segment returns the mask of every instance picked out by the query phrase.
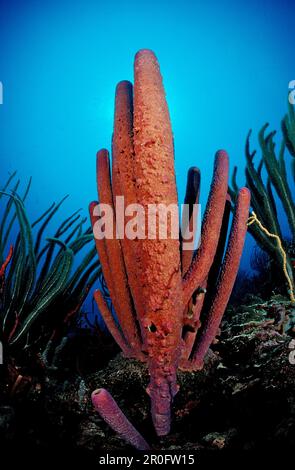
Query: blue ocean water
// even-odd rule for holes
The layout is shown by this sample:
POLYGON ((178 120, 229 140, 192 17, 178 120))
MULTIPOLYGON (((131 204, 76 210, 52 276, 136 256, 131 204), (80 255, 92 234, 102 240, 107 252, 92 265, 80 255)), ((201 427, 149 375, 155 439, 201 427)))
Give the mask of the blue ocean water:
MULTIPOLYGON (((229 152, 231 167, 239 165, 239 183, 243 185, 244 151, 245 139, 249 128, 253 129, 253 146, 257 147, 257 133, 267 120, 272 128, 279 129, 281 120, 287 109, 288 83, 295 78, 293 59, 293 45, 294 17, 291 3, 283 1, 262 2, 250 0, 244 2, 226 1, 167 1, 129 2, 89 0, 70 1, 0 0, 0 80, 3 85, 3 103, 0 107, 0 132, 1 182, 5 180, 8 173, 16 170, 24 183, 32 176, 33 182, 27 205, 29 215, 35 218, 55 200, 59 200, 66 194, 71 194, 59 214, 59 221, 81 206, 87 214, 88 203, 96 198, 95 177, 95 156, 98 149, 105 147, 110 149, 112 130, 115 86, 118 81, 125 79, 133 80, 133 56, 140 48, 151 48, 157 55, 161 66, 174 132, 176 156, 175 165, 180 202, 184 196, 187 168, 198 165, 202 173, 201 203, 205 208, 212 172, 213 160, 216 150, 223 148, 229 152)), ((241 265, 248 270, 250 254, 254 243, 249 234, 241 265)), ((282 215, 282 224, 287 232, 287 225, 282 215)))

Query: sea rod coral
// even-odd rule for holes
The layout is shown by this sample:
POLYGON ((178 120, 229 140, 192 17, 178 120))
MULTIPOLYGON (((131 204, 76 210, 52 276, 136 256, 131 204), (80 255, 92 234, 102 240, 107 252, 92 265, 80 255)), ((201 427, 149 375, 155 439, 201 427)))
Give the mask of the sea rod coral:
MULTIPOLYGON (((226 252, 224 253, 228 215, 228 157, 226 152, 221 150, 216 153, 213 178, 202 227, 200 245, 196 253, 183 251, 181 235, 177 240, 172 235, 172 226, 164 240, 157 233, 155 237, 139 239, 112 237, 96 238, 96 245, 105 278, 116 314, 113 316, 100 291, 96 291, 95 298, 109 330, 127 357, 134 357, 147 362, 150 378, 147 390, 151 400, 152 419, 158 435, 165 435, 170 431, 171 413, 171 404, 178 389, 176 374, 179 367, 189 371, 201 369, 210 346, 215 338, 236 277, 247 228, 246 224, 249 212, 250 194, 247 188, 242 188, 238 195, 226 252), (210 299, 206 299, 206 292, 210 293, 210 299)), ((114 131, 112 145, 112 172, 107 150, 100 150, 97 155, 97 179, 99 203, 114 207, 117 196, 124 196, 125 208, 133 203, 140 203, 147 213, 149 204, 178 204, 174 165, 174 148, 169 113, 158 63, 154 53, 149 50, 141 50, 136 54, 134 70, 135 74, 134 89, 131 83, 124 81, 118 84, 116 91, 114 131)), ((189 171, 186 201, 191 206, 198 201, 200 175, 198 169, 194 168, 189 171)), ((102 216, 96 201, 90 204, 90 213, 94 231, 102 216)), ((115 210, 108 220, 116 232, 115 210)), ((124 213, 126 226, 132 217, 124 213)), ((156 219, 158 229, 161 222, 157 212, 156 219)))
POLYGON ((12 173, 4 185, 0 187, 0 340, 5 349, 6 359, 3 369, 7 370, 7 374, 14 384, 14 376, 21 376, 20 367, 27 372, 37 364, 41 364, 45 367, 56 367, 57 352, 68 340, 68 330, 72 327, 84 301, 100 273, 100 265, 96 257, 96 252, 90 227, 84 228, 86 220, 76 211, 60 223, 48 237, 49 230, 53 230, 50 224, 67 197, 53 204, 32 222, 28 216, 25 204, 31 185, 30 179, 23 196, 18 194, 20 179, 15 181, 16 173, 12 173))

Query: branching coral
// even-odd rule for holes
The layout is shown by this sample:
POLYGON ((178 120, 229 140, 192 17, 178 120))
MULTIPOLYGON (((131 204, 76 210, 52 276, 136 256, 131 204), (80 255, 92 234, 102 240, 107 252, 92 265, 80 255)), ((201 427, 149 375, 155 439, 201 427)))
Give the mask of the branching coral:
MULTIPOLYGON (((275 132, 271 132, 265 136, 265 134, 268 124, 264 125, 259 134, 259 141, 262 153, 262 157, 256 169, 254 159, 256 151, 250 152, 250 139, 251 131, 249 132, 246 143, 246 167, 245 171, 246 179, 246 185, 251 191, 252 196, 251 203, 253 209, 258 219, 265 228, 275 236, 271 237, 255 223, 249 226, 249 230, 252 235, 258 244, 275 262, 285 278, 284 270, 285 262, 288 276, 292 285, 294 286, 294 280, 292 262, 288 253, 287 241, 284 242, 279 220, 276 199, 274 195, 274 190, 279 198, 286 215, 294 243, 295 235, 295 209, 294 202, 288 180, 285 159, 285 152, 286 146, 292 157, 293 169, 294 167, 295 145, 295 128, 294 107, 289 104, 289 114, 285 116, 282 122, 283 139, 280 148, 278 156, 276 154, 274 139, 275 132), (264 167, 267 174, 267 179, 265 184, 262 172, 264 167), (284 249, 282 252, 279 241, 283 242, 284 249), (286 253, 286 261, 285 261, 283 253, 286 253)), ((232 188, 229 190, 234 201, 237 196, 238 192, 238 186, 236 181, 237 167, 235 167, 232 179, 232 188)))
MULTIPOLYGON (((113 237, 96 238, 96 245, 105 278, 117 317, 113 317, 100 292, 96 293, 97 304, 110 331, 126 356, 132 356, 147 362, 150 375, 150 381, 147 391, 151 399, 152 417, 157 434, 164 435, 169 432, 171 419, 170 412, 172 400, 178 390, 176 375, 178 367, 187 370, 198 370, 202 368, 206 354, 216 335, 235 280, 243 247, 249 210, 250 196, 248 189, 244 188, 238 194, 228 245, 224 256, 224 249, 228 220, 228 156, 224 150, 216 153, 212 183, 202 227, 200 246, 194 256, 192 251, 185 253, 182 239, 173 237, 172 216, 168 214, 168 232, 165 238, 159 237, 160 215, 156 213, 156 236, 118 239, 114 236, 119 229, 118 217, 123 218, 125 228, 132 221, 133 211, 113 212, 104 219, 105 225, 113 226, 113 237), (207 288, 210 293, 210 300, 204 303, 207 288), (214 279, 217 284, 207 286, 214 279), (207 310, 202 311, 203 303, 207 310)), ((125 209, 138 202, 147 214, 150 206, 155 204, 167 207, 178 204, 174 165, 174 152, 173 139, 168 109, 158 63, 154 53, 148 50, 141 50, 135 57, 134 98, 132 83, 122 82, 117 86, 112 154, 112 177, 110 173, 109 155, 105 149, 97 153, 97 179, 99 203, 115 207, 119 196, 125 196, 125 209)), ((190 205, 198 201, 200 175, 198 169, 190 169, 188 176, 186 202, 190 205)), ((102 216, 98 205, 94 202, 89 206, 94 232, 102 216)), ((147 228, 144 221, 139 223, 143 230, 147 228)), ((179 234, 179 223, 176 219, 176 229, 179 234)))
POLYGON ((67 330, 67 326, 79 309, 99 274, 100 266, 99 262, 94 260, 96 251, 94 247, 87 251, 82 249, 94 239, 90 229, 82 229, 86 219, 82 219, 78 211, 71 215, 59 225, 52 237, 44 239, 44 234, 48 229, 48 225, 65 199, 57 204, 53 204, 34 222, 30 223, 24 204, 30 185, 27 188, 23 198, 17 194, 19 181, 13 186, 14 173, 0 192, 2 217, 0 225, 0 295, 0 329, 1 339, 6 354, 19 355, 19 351, 34 352, 44 351, 44 360, 49 357, 49 349, 59 344, 67 330), (80 252, 84 254, 77 263, 77 256, 80 252))

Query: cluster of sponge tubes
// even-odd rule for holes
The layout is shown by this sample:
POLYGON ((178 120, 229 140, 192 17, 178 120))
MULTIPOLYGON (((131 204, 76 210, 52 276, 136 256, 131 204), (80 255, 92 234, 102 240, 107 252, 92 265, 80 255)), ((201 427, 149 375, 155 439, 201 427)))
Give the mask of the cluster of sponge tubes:
MULTIPOLYGON (((174 166, 174 146, 169 114, 158 63, 154 53, 148 50, 137 52, 134 69, 134 88, 130 82, 119 82, 116 91, 114 128, 112 146, 112 172, 107 150, 100 150, 97 155, 97 182, 99 203, 107 204, 113 208, 110 222, 114 231, 114 237, 95 240, 104 276, 116 314, 115 319, 99 289, 95 294, 95 298, 106 325, 125 356, 136 358, 147 363, 150 379, 147 391, 151 399, 151 409, 154 426, 158 435, 166 435, 170 429, 172 400, 178 389, 176 375, 178 368, 189 371, 202 369, 206 354, 218 332, 219 326, 235 281, 243 248, 249 214, 250 194, 247 188, 241 189, 237 198, 230 233, 227 237, 230 207, 228 192, 228 157, 225 151, 218 151, 215 158, 213 177, 202 225, 200 245, 195 253, 191 250, 182 250, 181 236, 177 240, 169 236, 165 239, 134 239, 116 238, 116 220, 114 204, 116 196, 124 196, 125 206, 138 202, 147 210, 149 204, 163 204, 167 206, 178 203, 174 166)), ((200 174, 197 168, 191 168, 188 173, 186 198, 185 202, 191 207, 198 202, 200 186, 200 174)), ((100 216, 96 211, 97 201, 90 204, 91 221, 94 228, 100 216)), ((102 394, 93 394, 97 403, 102 394)), ((125 215, 124 224, 128 223, 129 218, 125 215)))

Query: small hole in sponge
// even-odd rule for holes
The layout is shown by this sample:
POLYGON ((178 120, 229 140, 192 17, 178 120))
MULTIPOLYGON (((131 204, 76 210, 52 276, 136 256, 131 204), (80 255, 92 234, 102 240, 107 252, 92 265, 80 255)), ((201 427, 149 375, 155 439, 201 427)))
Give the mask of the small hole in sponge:
POLYGON ((154 323, 150 323, 152 324, 148 326, 148 330, 153 333, 157 331, 157 328, 154 323))

